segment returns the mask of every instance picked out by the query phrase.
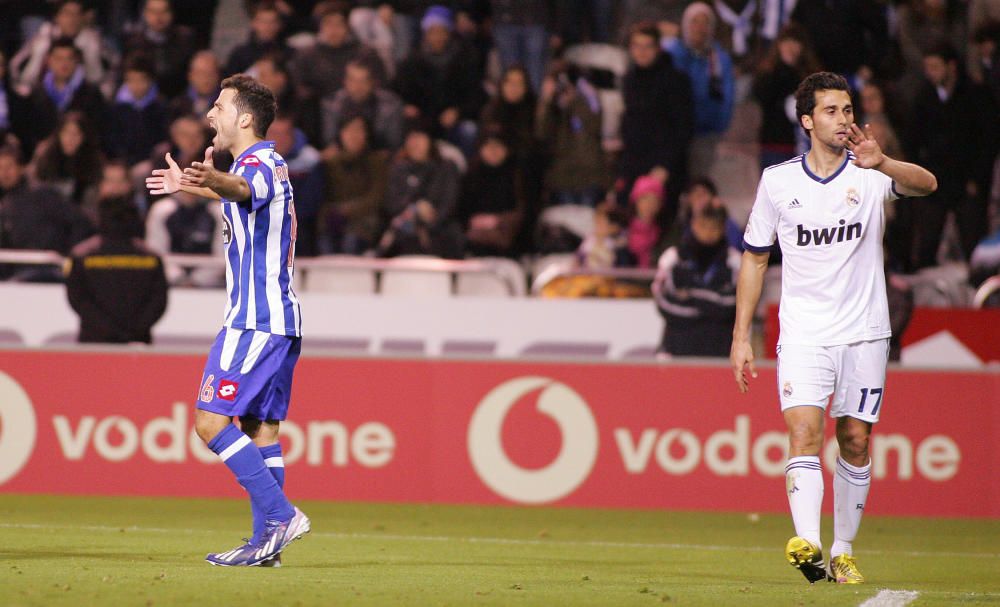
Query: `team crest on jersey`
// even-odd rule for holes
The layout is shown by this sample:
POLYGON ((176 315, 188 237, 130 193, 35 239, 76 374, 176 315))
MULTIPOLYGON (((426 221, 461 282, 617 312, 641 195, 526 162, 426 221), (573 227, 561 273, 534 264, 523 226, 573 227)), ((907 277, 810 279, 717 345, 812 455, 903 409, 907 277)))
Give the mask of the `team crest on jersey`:
POLYGON ((220 380, 216 396, 220 399, 230 401, 234 401, 238 388, 238 383, 225 380, 220 380))
POLYGON ((850 207, 857 207, 860 203, 860 197, 857 191, 853 188, 849 188, 846 193, 846 204, 850 207))
POLYGON ((233 229, 231 224, 228 218, 223 214, 223 225, 222 227, 223 243, 227 245, 231 242, 232 237, 233 233, 233 229))
POLYGON ((792 396, 793 392, 792 384, 786 380, 783 385, 782 394, 787 398, 792 396))
POLYGON ((253 166, 259 165, 261 161, 257 157, 253 155, 250 155, 242 159, 240 165, 253 166))

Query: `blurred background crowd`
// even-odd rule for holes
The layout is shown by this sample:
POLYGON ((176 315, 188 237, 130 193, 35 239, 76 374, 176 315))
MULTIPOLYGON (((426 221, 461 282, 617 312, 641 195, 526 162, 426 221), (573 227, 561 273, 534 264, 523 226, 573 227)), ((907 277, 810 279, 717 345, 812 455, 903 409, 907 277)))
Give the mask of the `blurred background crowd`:
MULTIPOLYGON (((280 113, 267 134, 288 162, 295 193, 299 256, 340 254, 370 256, 507 257, 520 261, 551 254, 572 254, 581 268, 661 268, 653 289, 665 313, 684 313, 685 283, 728 290, 734 250, 738 252, 755 182, 733 178, 734 156, 758 171, 807 151, 808 140, 797 124, 792 94, 802 77, 823 68, 844 75, 852 85, 858 122, 869 123, 887 155, 921 164, 936 174, 940 188, 932 197, 890 205, 886 247, 890 273, 912 274, 943 263, 961 263, 972 288, 996 273, 1000 264, 997 151, 1000 146, 1000 0, 492 0, 420 1, 185 0, 5 1, 0 4, 0 249, 54 250, 66 255, 99 230, 102 204, 128 202, 133 233, 151 253, 214 253, 222 247, 219 207, 185 193, 150 198, 141 182, 169 151, 182 167, 202 158, 211 136, 205 118, 224 77, 245 71, 275 91, 280 113)), ((217 286, 222 272, 167 267, 167 279, 174 285, 217 286)), ((16 280, 62 280, 62 274, 23 266, 0 266, 0 277, 16 280)), ((232 159, 217 151, 214 163, 225 171, 232 159)))

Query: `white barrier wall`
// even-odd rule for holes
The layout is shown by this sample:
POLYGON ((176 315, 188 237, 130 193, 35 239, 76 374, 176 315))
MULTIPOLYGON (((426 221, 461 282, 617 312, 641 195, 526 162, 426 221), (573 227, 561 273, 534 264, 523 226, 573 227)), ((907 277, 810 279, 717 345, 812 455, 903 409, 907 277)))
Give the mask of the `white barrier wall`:
MULTIPOLYGON (((663 325, 651 300, 551 300, 528 298, 349 296, 304 292, 299 296, 303 309, 304 347, 325 348, 372 354, 456 354, 513 357, 524 355, 581 355, 617 359, 649 356, 658 343, 663 325)), ((33 346, 74 342, 78 324, 61 285, 0 284, 0 331, 6 343, 33 346)), ((220 290, 173 289, 170 293, 167 312, 154 329, 154 343, 161 345, 201 347, 209 343, 221 327, 225 293, 220 290)))

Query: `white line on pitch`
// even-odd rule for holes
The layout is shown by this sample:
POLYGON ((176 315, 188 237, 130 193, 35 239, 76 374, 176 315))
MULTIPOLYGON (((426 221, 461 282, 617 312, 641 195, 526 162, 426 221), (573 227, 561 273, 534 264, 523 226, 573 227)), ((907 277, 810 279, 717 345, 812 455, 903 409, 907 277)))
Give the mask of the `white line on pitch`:
POLYGON ((883 589, 876 595, 861 603, 858 607, 905 607, 918 598, 919 594, 917 591, 900 591, 883 589))
MULTIPOLYGON (((557 546, 586 546, 602 548, 633 548, 687 550, 768 552, 776 551, 774 547, 636 542, 625 542, 589 540, 530 539, 482 537, 411 535, 376 533, 354 533, 313 531, 310 535, 340 539, 431 542, 454 542, 479 544, 557 546)), ((128 526, 90 525, 67 525, 16 523, 0 523, 0 528, 17 529, 72 529, 84 531, 113 532, 131 532, 200 534, 220 531, 216 530, 128 526)), ((994 553, 927 551, 901 551, 866 550, 865 554, 896 555, 916 557, 986 558, 1000 558, 1000 554, 994 553)))

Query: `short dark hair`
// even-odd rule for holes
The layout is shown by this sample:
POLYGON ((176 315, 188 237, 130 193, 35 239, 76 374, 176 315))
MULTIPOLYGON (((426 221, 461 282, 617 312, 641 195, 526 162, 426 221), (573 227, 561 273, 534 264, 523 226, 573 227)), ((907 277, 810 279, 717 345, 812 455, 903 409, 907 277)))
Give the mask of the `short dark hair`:
POLYGON ((705 189, 713 196, 717 196, 718 194, 717 186, 712 179, 706 176, 703 176, 692 179, 684 190, 687 194, 692 191, 697 187, 701 187, 705 189))
POLYGON ((239 74, 226 78, 220 85, 221 89, 234 89, 236 93, 234 100, 234 104, 239 113, 250 113, 253 119, 254 135, 263 138, 274 119, 277 107, 274 95, 268 88, 249 76, 243 74, 239 74))
POLYGON ((628 28, 626 43, 631 43, 633 36, 641 35, 653 38, 654 40, 658 42, 660 38, 660 33, 655 23, 651 21, 638 21, 628 28))
MULTIPOLYGON (((816 93, 825 90, 840 90, 850 93, 850 88, 845 78, 841 75, 830 72, 816 72, 806 77, 799 85, 795 93, 796 107, 796 116, 799 120, 801 127, 801 116, 811 116, 816 106, 816 93)), ((803 131, 808 135, 810 130, 802 127, 803 131)))
POLYGON ((155 80, 155 67, 153 62, 149 56, 143 53, 136 53, 127 57, 122 70, 122 74, 129 71, 134 71, 143 73, 155 80))
POLYGON ((48 55, 50 55, 56 50, 60 48, 68 48, 72 50, 75 57, 78 62, 82 62, 83 58, 82 51, 75 44, 74 40, 71 38, 63 36, 53 40, 48 51, 48 55))
POLYGON ((716 206, 708 206, 693 217, 692 219, 701 218, 720 227, 724 227, 728 218, 728 212, 724 207, 716 206))
POLYGON ((953 45, 946 41, 942 41, 931 45, 923 50, 922 57, 938 57, 947 63, 958 62, 961 56, 953 45))
POLYGON ((314 7, 312 15, 317 25, 327 16, 336 14, 341 16, 346 21, 348 20, 351 6, 349 4, 340 0, 326 0, 319 3, 314 7))
POLYGON ((24 165, 23 156, 18 147, 9 143, 7 144, 0 145, 0 158, 5 156, 13 158, 17 165, 24 165))

